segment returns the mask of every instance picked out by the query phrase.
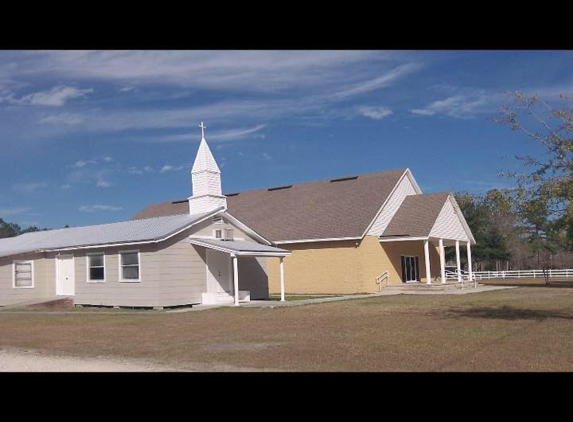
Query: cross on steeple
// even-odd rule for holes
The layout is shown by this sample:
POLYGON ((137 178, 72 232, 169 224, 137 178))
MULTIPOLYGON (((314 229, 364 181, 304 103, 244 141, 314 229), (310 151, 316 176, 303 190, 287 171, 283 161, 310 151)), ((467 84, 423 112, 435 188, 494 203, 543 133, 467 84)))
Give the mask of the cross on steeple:
POLYGON ((201 124, 198 126, 201 128, 202 138, 204 138, 204 129, 208 128, 205 126, 204 125, 202 121, 201 124))

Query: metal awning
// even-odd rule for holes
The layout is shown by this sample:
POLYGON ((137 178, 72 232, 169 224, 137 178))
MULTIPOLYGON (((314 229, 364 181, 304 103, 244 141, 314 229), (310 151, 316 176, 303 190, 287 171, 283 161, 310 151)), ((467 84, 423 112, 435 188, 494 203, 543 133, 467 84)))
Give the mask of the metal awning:
POLYGON ((191 244, 215 250, 226 253, 233 254, 237 256, 248 256, 271 257, 282 257, 291 255, 291 252, 287 250, 257 243, 240 240, 222 240, 216 239, 195 237, 191 236, 189 239, 191 244))

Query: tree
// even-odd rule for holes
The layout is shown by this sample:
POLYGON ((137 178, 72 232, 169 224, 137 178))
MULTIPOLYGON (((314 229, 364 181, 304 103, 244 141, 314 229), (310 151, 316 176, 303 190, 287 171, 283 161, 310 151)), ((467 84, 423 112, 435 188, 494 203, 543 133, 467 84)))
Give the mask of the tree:
POLYGON ((0 238, 4 238, 18 236, 16 235, 20 234, 21 229, 17 224, 13 223, 9 223, 0 218, 0 238))
POLYGON ((0 218, 0 238, 14 237, 25 233, 49 230, 45 228, 41 229, 35 226, 31 226, 24 229, 21 228, 18 224, 5 222, 4 220, 0 218))
POLYGON ((509 95, 510 99, 509 103, 501 107, 496 121, 510 125, 512 130, 521 132, 544 149, 544 154, 534 156, 528 155, 515 157, 525 165, 526 171, 504 173, 503 175, 517 180, 517 186, 511 190, 518 214, 532 244, 539 250, 561 245, 569 250, 573 250, 573 105, 570 97, 561 95, 557 101, 558 105, 554 107, 538 96, 516 92, 509 95))
MULTIPOLYGON (((471 194, 464 192, 456 193, 455 197, 476 241, 476 245, 472 246, 472 258, 474 262, 477 262, 479 267, 483 267, 487 270, 498 269, 498 262, 510 260, 511 255, 507 246, 506 240, 500 228, 500 221, 502 221, 499 216, 502 209, 492 204, 508 201, 500 191, 490 191, 485 196, 481 195, 471 194), (496 198, 496 202, 492 201, 496 198)), ((455 259, 455 250, 449 247, 445 257, 448 259, 455 259)), ((465 257, 467 254, 461 254, 465 257)))

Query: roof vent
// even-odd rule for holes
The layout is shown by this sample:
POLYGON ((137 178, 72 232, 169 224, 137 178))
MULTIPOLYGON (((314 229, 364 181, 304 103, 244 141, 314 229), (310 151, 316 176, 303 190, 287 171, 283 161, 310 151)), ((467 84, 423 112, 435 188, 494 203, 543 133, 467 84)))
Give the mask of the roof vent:
POLYGON ((266 190, 271 191, 279 190, 288 189, 292 187, 292 185, 283 185, 285 186, 281 186, 269 188, 266 190))
POLYGON ((331 183, 344 181, 353 180, 357 179, 359 176, 348 176, 350 177, 346 177, 334 179, 330 180, 331 183))

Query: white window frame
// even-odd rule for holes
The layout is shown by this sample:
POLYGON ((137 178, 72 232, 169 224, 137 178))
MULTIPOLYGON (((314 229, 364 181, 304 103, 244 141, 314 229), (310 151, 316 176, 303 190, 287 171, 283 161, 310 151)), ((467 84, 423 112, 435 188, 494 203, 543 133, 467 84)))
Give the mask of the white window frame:
POLYGON ((213 223, 216 224, 224 224, 224 221, 222 216, 220 215, 215 215, 217 216, 213 216, 213 223))
POLYGON ((104 252, 95 252, 91 253, 87 253, 86 256, 86 282, 89 283, 105 283, 106 281, 106 257, 105 259, 106 255, 104 252), (103 256, 103 264, 104 276, 103 280, 91 280, 90 277, 90 256, 97 256, 99 255, 103 256))
POLYGON ((118 278, 119 282, 130 283, 136 283, 141 282, 142 276, 142 267, 141 254, 139 250, 124 250, 118 252, 118 268, 119 274, 118 278), (138 253, 139 279, 123 279, 122 262, 121 255, 128 253, 138 253))
POLYGON ((15 260, 13 261, 12 270, 13 288, 16 289, 30 289, 35 287, 34 265, 34 260, 15 260), (16 283, 16 265, 17 263, 24 264, 31 264, 31 282, 32 282, 31 286, 17 286, 16 283))
POLYGON ((224 236, 223 238, 228 240, 229 238, 229 231, 230 233, 230 239, 233 240, 234 240, 234 229, 232 228, 225 228, 224 231, 224 236))
POLYGON ((218 229, 214 229, 213 232, 213 238, 217 240, 221 240, 224 239, 224 234, 225 236, 224 229, 222 228, 218 229), (217 237, 217 231, 220 231, 221 233, 221 237, 217 237))

